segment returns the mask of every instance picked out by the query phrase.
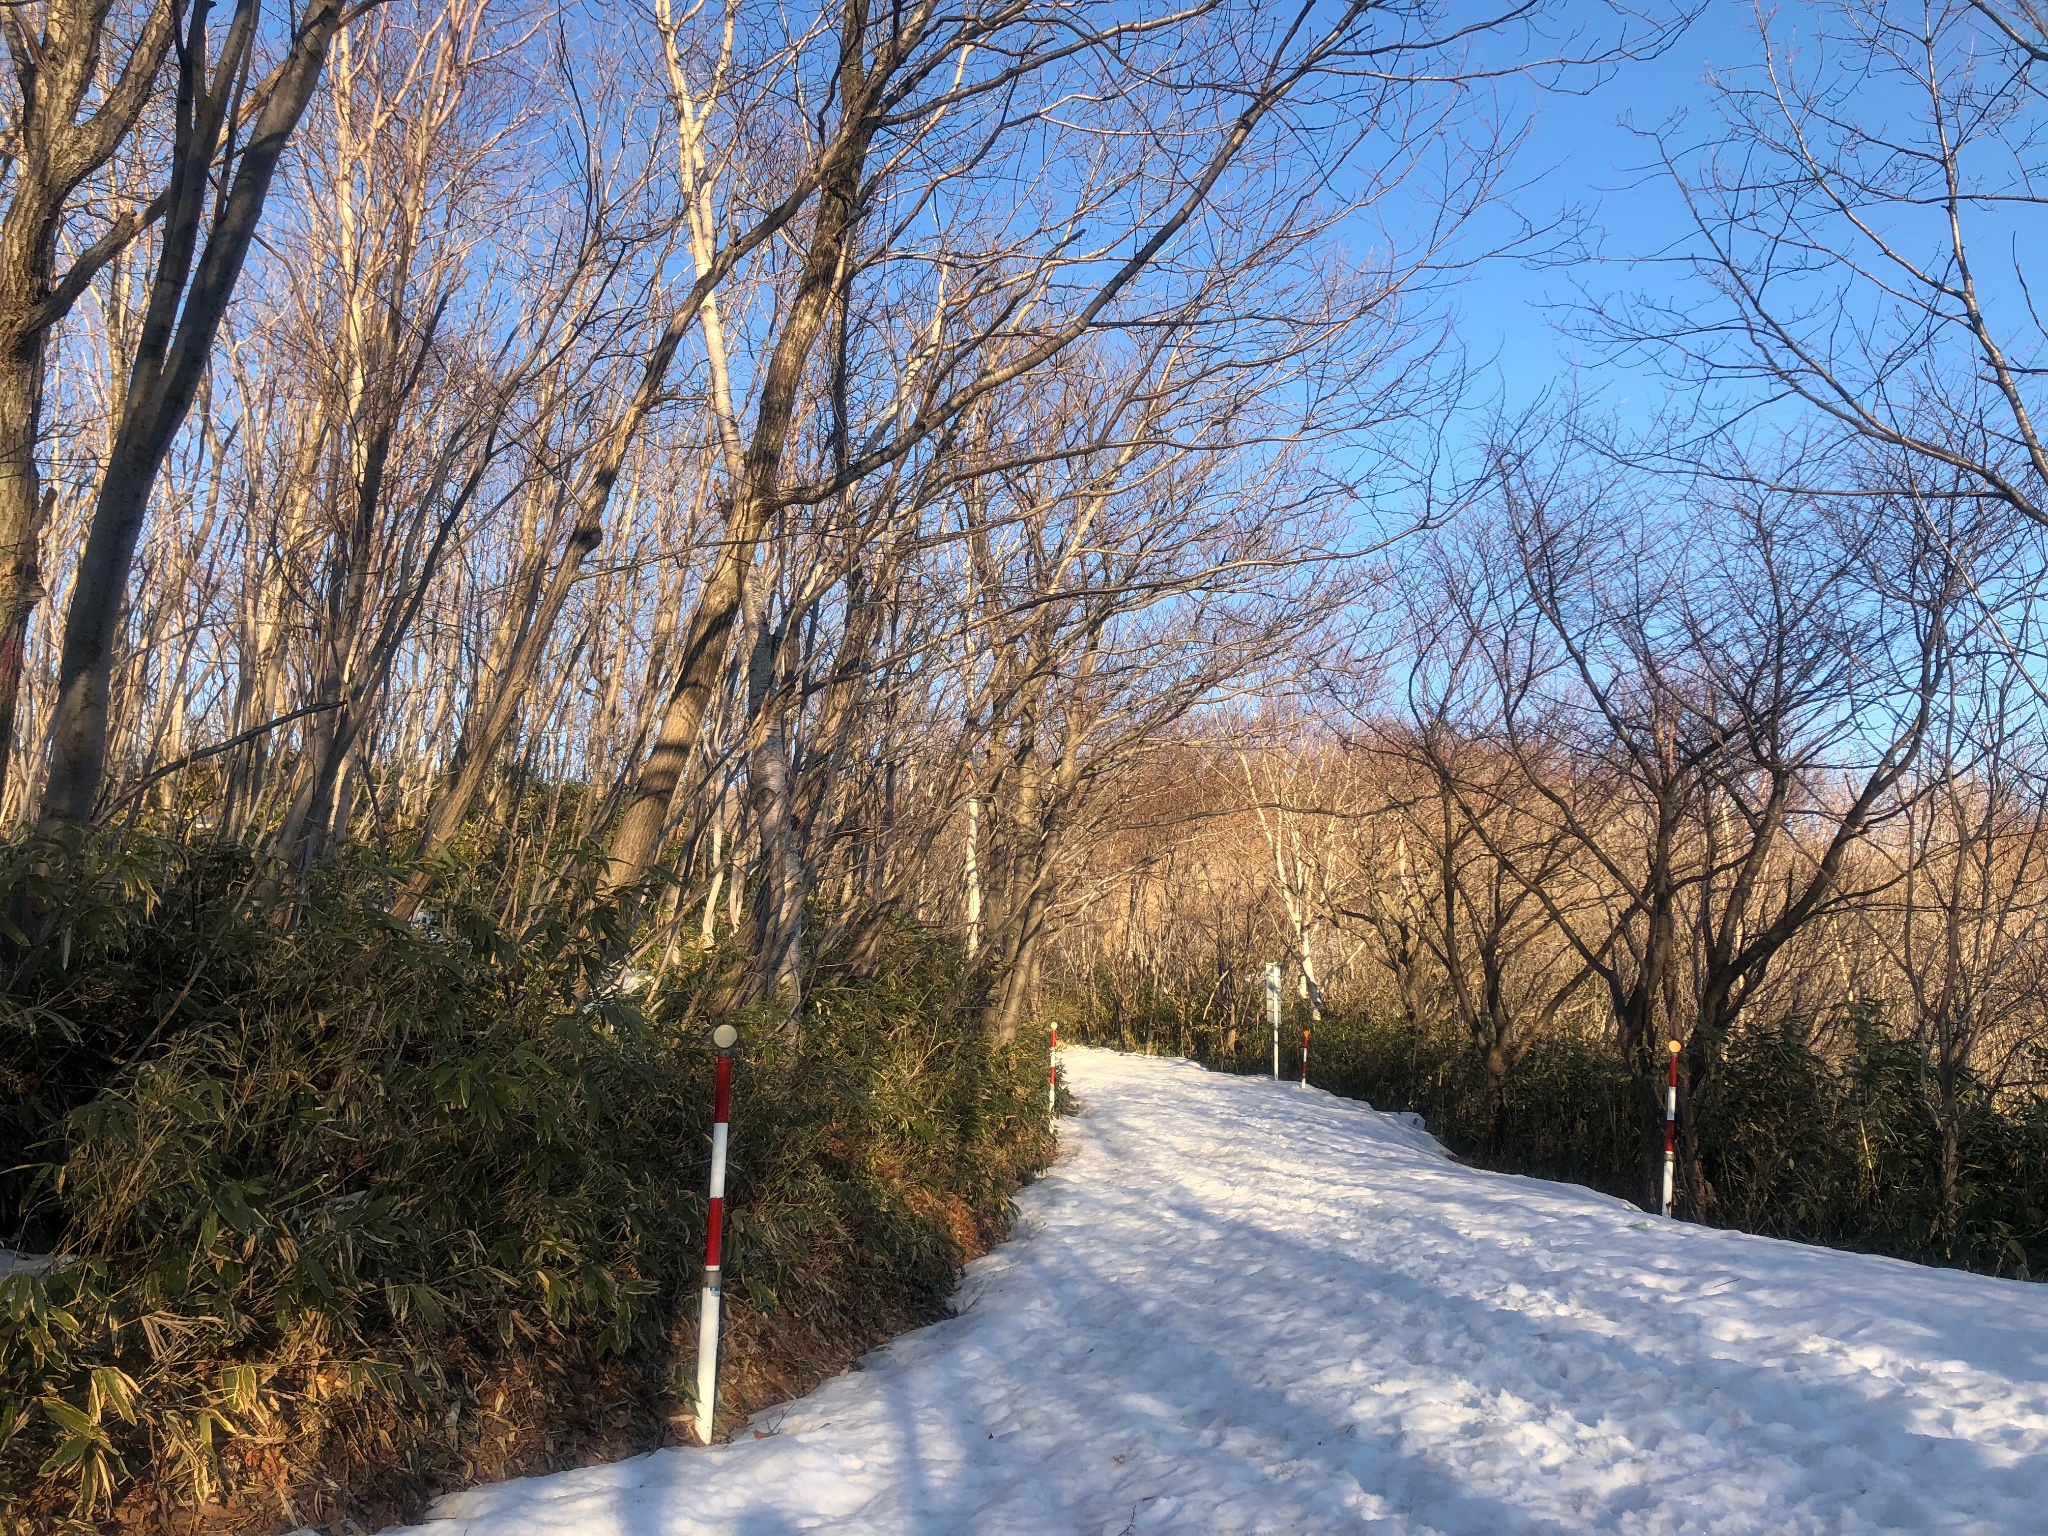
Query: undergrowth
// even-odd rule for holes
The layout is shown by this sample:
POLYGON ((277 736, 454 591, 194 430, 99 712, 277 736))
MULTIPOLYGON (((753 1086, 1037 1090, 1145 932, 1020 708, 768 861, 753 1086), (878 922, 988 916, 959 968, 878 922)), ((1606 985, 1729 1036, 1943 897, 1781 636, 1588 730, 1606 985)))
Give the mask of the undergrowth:
MULTIPOLYGON (((6 848, 12 980, 0 1006, 1 1245, 54 1257, 0 1277, 0 1521, 18 1531, 116 1521, 125 1528, 278 1530, 309 1523, 377 1529, 450 1486, 645 1448, 677 1436, 694 1358, 709 1139, 710 1021, 726 954, 688 950, 647 996, 617 985, 619 941, 601 904, 567 900, 507 930, 480 909, 449 900, 418 926, 389 916, 386 872, 348 864, 286 904, 237 855, 128 840, 71 857, 6 848)), ((999 1048, 946 1011, 955 971, 936 942, 904 932, 869 976, 823 975, 798 1035, 741 1017, 726 1253, 726 1423, 831 1371, 893 1331, 941 1315, 958 1265, 1001 1232, 1009 1195, 1046 1157, 1042 1053, 999 1048)))

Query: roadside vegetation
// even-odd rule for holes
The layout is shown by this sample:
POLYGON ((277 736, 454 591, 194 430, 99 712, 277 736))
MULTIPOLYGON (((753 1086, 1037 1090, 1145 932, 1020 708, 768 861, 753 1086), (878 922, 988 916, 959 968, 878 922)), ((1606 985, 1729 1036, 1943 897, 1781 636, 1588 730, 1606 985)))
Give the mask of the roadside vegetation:
MULTIPOLYGON (((40 849, 58 925, 24 963, 8 996, 9 1137, 36 1155, 6 1172, 5 1203, 24 1247, 55 1258, 0 1277, 0 1478, 13 1522, 101 1513, 148 1525, 198 1510, 232 1522, 380 1525, 416 1515, 435 1490, 687 1440, 711 1102, 707 1008, 731 989, 741 962, 731 949, 692 948, 659 980, 619 972, 600 908, 563 899, 512 929, 452 892, 425 923, 391 918, 389 872, 344 858, 282 911, 252 887, 251 861, 132 838, 67 861, 40 849)), ((743 1022, 727 1240, 726 1422, 806 1387, 894 1332, 943 1316, 957 1267, 1003 1234, 1008 1198, 1050 1155, 1040 1055, 997 1043, 956 1011, 957 954, 908 931, 887 937, 866 973, 824 962, 801 1033, 763 1014, 720 1013, 743 1022)))

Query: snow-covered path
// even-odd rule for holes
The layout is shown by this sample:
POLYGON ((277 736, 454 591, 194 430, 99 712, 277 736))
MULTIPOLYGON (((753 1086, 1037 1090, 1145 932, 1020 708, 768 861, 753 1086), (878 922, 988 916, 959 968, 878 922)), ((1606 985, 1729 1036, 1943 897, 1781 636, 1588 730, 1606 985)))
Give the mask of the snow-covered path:
POLYGON ((618 1464, 458 1493, 435 1506, 435 1536, 889 1533, 894 1536, 1269 1532, 1543 1533, 2048 1532, 2048 1289, 1665 1223, 1581 1189, 1463 1169, 1401 1121, 1299 1086, 1208 1074, 1186 1063, 1074 1050, 1066 1061, 1084 1115, 1063 1125, 1063 1160, 1023 1196, 1017 1238, 970 1268, 954 1319, 904 1337, 801 1402, 771 1411, 720 1449, 663 1451, 618 1464))

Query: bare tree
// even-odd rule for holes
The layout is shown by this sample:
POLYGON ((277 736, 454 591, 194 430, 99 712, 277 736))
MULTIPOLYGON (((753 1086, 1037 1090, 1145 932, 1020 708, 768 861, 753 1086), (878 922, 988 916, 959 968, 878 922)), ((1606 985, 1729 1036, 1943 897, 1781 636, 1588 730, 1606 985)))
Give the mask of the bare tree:
POLYGON ((1573 844, 1550 817, 1524 809, 1531 794, 1511 781, 1517 764, 1488 740, 1465 738, 1439 714, 1383 733, 1376 745, 1388 826, 1375 839, 1383 845, 1389 829, 1397 841, 1395 881, 1376 880, 1368 919, 1393 939, 1408 969, 1426 952, 1452 1016, 1478 1056, 1485 1082, 1485 1135, 1492 1146, 1504 1135, 1508 1080, 1528 1047, 1548 1034, 1598 969, 1561 939, 1538 892, 1558 911, 1576 912, 1573 844))
POLYGON ((204 3, 195 8, 179 42, 172 150, 158 252, 116 431, 79 562, 67 616, 42 813, 45 826, 86 823, 98 799, 105 769, 110 684, 131 563, 158 475, 201 385, 219 329, 256 232, 277 166, 312 94, 348 7, 340 0, 309 0, 275 66, 256 76, 259 0, 240 0, 213 54, 204 3), (233 163, 223 191, 212 197, 216 162, 225 153, 233 163))
MULTIPOLYGON (((2039 286, 2028 222, 2040 218, 2042 72, 2048 51, 2038 7, 1995 0, 1946 0, 1928 5, 1855 0, 1843 4, 1759 15, 1759 62, 1716 81, 1721 122, 1696 148, 1669 130, 1657 142, 1694 218, 1694 241, 1678 255, 1699 281, 1689 290, 1605 305, 1596 327, 1610 339, 1661 361, 1709 407, 1700 425, 1731 421, 1763 400, 1795 404, 1820 429, 1799 456, 1721 466, 1789 489, 1872 492, 1870 464, 1889 463, 1893 485, 1949 483, 1953 493, 2048 528, 2048 453, 2037 428, 2043 333, 2031 296, 2039 286)), ((1674 433, 1682 458, 1695 452, 1697 435, 1674 433)))
POLYGON ((2048 820, 2032 699, 1996 648, 1976 656, 1945 691, 1920 792, 1873 851, 1884 888, 1855 909, 1855 919, 1876 943, 1886 963, 1873 979, 1878 998, 1895 997, 1919 1053, 1922 1097, 1938 1146, 1942 1242, 1953 1252, 1962 1238, 1963 1142, 1967 1115, 2012 1087, 2014 1070, 2037 1021, 2048 956, 2043 903, 2048 900, 2048 820))
POLYGON ((81 187, 112 159, 146 108, 184 7, 172 0, 160 0, 117 17, 113 0, 63 0, 43 7, 9 7, 0 21, 13 71, 13 100, 6 103, 5 214, 0 216, 0 797, 5 795, 21 685, 27 625, 44 591, 40 547, 50 503, 42 487, 39 463, 48 338, 93 280, 162 209, 160 203, 119 205, 99 211, 93 238, 66 263, 60 262, 60 240, 68 225, 95 212, 80 200, 81 187))

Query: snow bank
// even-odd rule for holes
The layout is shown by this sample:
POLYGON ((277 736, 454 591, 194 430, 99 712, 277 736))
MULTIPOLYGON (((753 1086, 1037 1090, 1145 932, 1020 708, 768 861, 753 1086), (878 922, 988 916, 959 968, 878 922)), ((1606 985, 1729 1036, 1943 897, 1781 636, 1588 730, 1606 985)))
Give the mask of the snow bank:
POLYGON ((801 1402, 763 1415, 733 1443, 475 1490, 439 1500, 433 1529, 449 1536, 866 1533, 925 1536, 1354 1531, 1481 1536, 1533 1533, 2036 1533, 2048 1531, 2048 1289, 1667 1223, 1586 1190, 1461 1168, 1414 1125, 1297 1085, 1213 1075, 1185 1063, 1075 1050, 1066 1059, 1084 1114, 1063 1126, 1063 1160, 1022 1198, 1018 1237, 969 1269, 957 1318, 902 1338, 801 1402))

